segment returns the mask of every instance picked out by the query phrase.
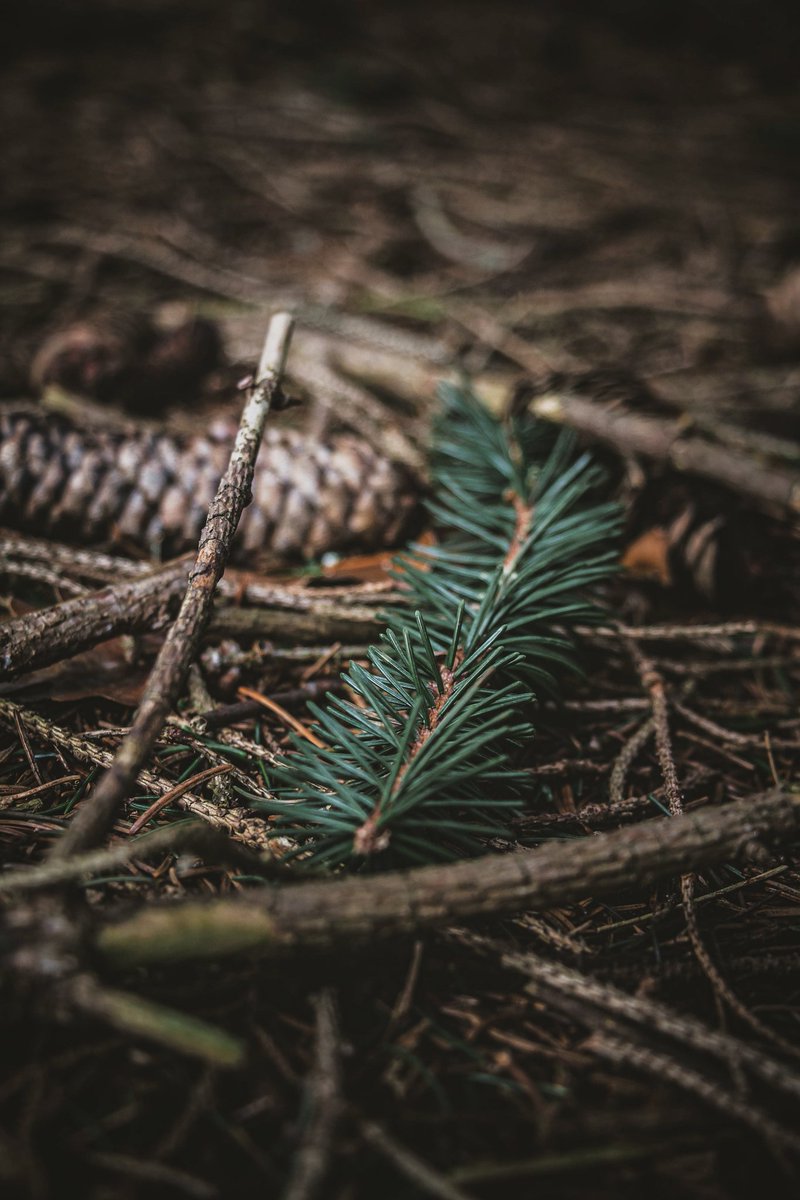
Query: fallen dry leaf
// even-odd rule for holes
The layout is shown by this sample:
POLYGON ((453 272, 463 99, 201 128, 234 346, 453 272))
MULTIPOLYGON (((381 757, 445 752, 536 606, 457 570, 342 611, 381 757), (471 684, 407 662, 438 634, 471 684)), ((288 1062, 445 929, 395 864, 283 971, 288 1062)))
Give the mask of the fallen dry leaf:
POLYGON ((623 569, 633 578, 655 580, 666 586, 670 586, 673 581, 669 565, 668 556, 670 543, 667 531, 661 527, 654 527, 639 536, 627 548, 622 559, 623 569))
POLYGON ((130 662, 130 642, 128 638, 118 637, 98 645, 72 658, 35 671, 20 680, 4 684, 0 690, 3 694, 23 697, 28 701, 43 699, 68 702, 90 698, 101 698, 130 707, 138 705, 149 671, 146 663, 130 662))

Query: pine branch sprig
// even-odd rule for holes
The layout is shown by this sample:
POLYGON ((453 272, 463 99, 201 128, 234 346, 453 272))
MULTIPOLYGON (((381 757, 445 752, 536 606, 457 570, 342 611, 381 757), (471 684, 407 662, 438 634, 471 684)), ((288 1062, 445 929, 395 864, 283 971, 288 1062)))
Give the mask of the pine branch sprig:
POLYGON ((613 571, 619 516, 616 506, 598 497, 604 476, 586 455, 576 456, 573 439, 525 422, 506 428, 464 390, 445 388, 432 465, 434 500, 428 505, 443 539, 434 546, 415 545, 397 561, 394 572, 409 604, 384 615, 388 629, 368 653, 368 667, 353 663, 343 678, 355 700, 332 696, 324 707, 313 706, 317 746, 298 738, 270 778, 277 799, 268 806, 305 855, 318 865, 413 862, 459 857, 479 850, 482 839, 505 831, 503 819, 522 806, 531 786, 528 774, 516 764, 534 731, 527 717, 536 688, 554 694, 563 675, 579 670, 569 627, 597 617, 586 590, 613 571))

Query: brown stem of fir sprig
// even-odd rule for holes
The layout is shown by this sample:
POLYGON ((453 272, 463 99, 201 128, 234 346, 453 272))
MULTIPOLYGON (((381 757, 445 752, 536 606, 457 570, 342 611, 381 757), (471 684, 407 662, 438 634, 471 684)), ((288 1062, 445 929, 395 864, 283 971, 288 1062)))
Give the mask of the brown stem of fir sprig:
MULTIPOLYGON (((441 682, 434 703, 424 717, 416 738, 409 749, 408 756, 398 772, 390 792, 390 799, 395 797, 399 791, 404 777, 411 763, 430 738, 437 726, 443 709, 453 693, 457 679, 457 671, 464 657, 463 647, 458 649, 451 669, 442 663, 439 669, 441 682)), ((388 843, 388 833, 379 834, 377 829, 383 810, 383 805, 380 800, 354 835, 353 848, 356 854, 366 856, 385 848, 388 843)))
MULTIPOLYGON (((390 801, 398 794, 410 765, 429 740, 437 727, 443 710, 453 694, 457 682, 458 670, 465 657, 466 651, 464 646, 460 645, 457 650, 451 668, 444 664, 439 665, 439 682, 434 703, 424 714, 416 737, 410 747, 405 761, 400 767, 389 794, 390 801)), ((507 578, 513 571, 531 532, 535 508, 526 502, 516 491, 509 489, 503 497, 513 507, 515 514, 515 525, 503 563, 503 577, 507 578)), ((365 857, 385 848, 388 843, 389 836, 387 832, 380 833, 378 829, 384 806, 383 800, 379 800, 369 815, 355 833, 353 843, 354 853, 365 857)), ((437 685, 431 684, 432 690, 437 685)))

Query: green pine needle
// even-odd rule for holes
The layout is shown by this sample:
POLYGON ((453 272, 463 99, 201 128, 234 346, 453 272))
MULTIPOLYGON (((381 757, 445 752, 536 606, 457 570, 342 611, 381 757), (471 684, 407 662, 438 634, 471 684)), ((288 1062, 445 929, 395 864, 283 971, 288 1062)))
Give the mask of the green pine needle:
POLYGON ((363 706, 332 696, 324 707, 311 706, 323 749, 295 736, 292 749, 269 778, 277 799, 266 805, 303 856, 319 865, 420 863, 459 857, 477 851, 485 838, 504 832, 509 815, 522 806, 531 789, 529 776, 515 764, 534 732, 526 717, 535 689, 553 695, 563 677, 579 670, 569 628, 598 617, 586 593, 615 569, 619 509, 600 497, 604 477, 587 455, 576 455, 573 438, 528 420, 506 428, 466 391, 446 386, 434 446, 432 470, 435 499, 428 505, 442 537, 436 546, 413 545, 393 570, 410 603, 385 615, 387 630, 368 653, 369 669, 353 663, 344 678, 363 706))

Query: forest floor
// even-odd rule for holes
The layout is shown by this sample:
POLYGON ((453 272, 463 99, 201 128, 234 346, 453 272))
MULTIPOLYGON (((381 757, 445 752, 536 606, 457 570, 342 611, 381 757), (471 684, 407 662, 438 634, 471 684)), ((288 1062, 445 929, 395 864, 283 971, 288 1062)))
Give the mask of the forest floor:
MULTIPOLYGON (((768 40, 747 0, 717 19, 702 6, 654 4, 646 22, 624 3, 607 22, 556 3, 309 6, 195 4, 29 4, 16 45, 4 47, 0 387, 4 401, 33 400, 29 371, 46 339, 72 322, 101 323, 113 309, 171 328, 189 315, 216 321, 226 350, 198 393, 154 411, 129 385, 125 416, 196 427, 242 404, 236 382, 256 363, 271 312, 289 308, 297 318, 286 389, 304 400, 287 419, 315 433, 349 427, 422 476, 438 381, 465 373, 498 414, 562 393, 612 413, 653 417, 668 443, 647 455, 610 427, 596 439, 626 510, 625 570, 603 595, 609 620, 581 646, 586 673, 560 704, 541 703, 529 767, 536 801, 515 825, 520 846, 589 838, 675 810, 700 810, 794 785, 800 753, 798 601, 800 461, 800 106, 794 70, 799 42, 789 11, 775 4, 768 40), (671 441, 686 436, 722 452, 723 470, 678 471, 671 441), (769 481, 788 480, 783 504, 769 481)), ((480 923, 481 941, 461 927, 269 964, 234 958, 129 972, 124 986, 245 1040, 246 1061, 231 1069, 158 1047, 89 1019, 54 1020, 7 975, 0 1113, 0 1177, 11 1194, 34 1197, 244 1196, 405 1197, 640 1197, 721 1200, 763 1190, 789 1195, 800 1159, 800 859, 791 843, 657 884, 480 923), (559 965, 564 976, 544 981, 541 962, 559 965)), ((0 687, 0 845, 8 868, 40 862, 99 773, 91 749, 116 750, 143 690, 159 634, 122 637, 0 687)), ((375 606, 389 585, 384 555, 308 572, 260 564, 257 580, 284 592, 258 639, 208 634, 183 714, 232 703, 242 685, 276 698, 303 725, 320 686, 335 686, 342 656, 373 638, 375 606), (291 598, 319 591, 312 624, 295 636, 291 598)), ((153 901, 236 895, 256 884, 244 869, 189 852, 127 862, 79 886, 92 921, 153 901)), ((82 592, 87 564, 13 539, 3 536, 3 607, 11 617, 82 592)), ((230 756, 232 744, 186 723, 166 728, 150 766, 162 793, 191 777, 198 795, 214 800, 218 779, 196 776, 230 756)), ((262 784, 256 750, 287 741, 282 718, 250 714, 223 728, 240 738, 236 766, 262 784)), ((160 791, 134 798, 114 828, 118 845, 160 791)), ((186 816, 173 803, 148 828, 186 816)))

